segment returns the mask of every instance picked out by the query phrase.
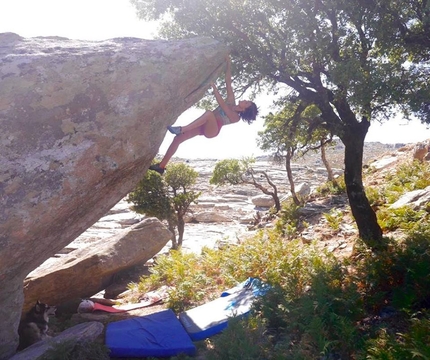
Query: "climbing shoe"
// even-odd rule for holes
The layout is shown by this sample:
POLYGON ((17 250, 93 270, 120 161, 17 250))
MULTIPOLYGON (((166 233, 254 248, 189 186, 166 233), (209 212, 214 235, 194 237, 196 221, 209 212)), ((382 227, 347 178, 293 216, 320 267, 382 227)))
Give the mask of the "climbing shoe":
POLYGON ((180 126, 168 126, 167 128, 172 134, 179 135, 182 133, 182 127, 180 126))
POLYGON ((149 169, 157 172, 161 175, 163 175, 163 174, 165 170, 164 168, 160 167, 159 163, 155 164, 154 164, 149 167, 149 169))

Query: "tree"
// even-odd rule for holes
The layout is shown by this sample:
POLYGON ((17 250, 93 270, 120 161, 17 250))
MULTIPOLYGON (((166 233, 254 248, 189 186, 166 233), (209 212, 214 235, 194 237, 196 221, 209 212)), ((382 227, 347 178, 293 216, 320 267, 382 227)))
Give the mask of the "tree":
POLYGON ((127 201, 134 203, 133 210, 137 212, 156 217, 161 221, 166 220, 168 224, 168 228, 172 233, 172 248, 176 249, 182 246, 185 224, 184 218, 189 209, 190 205, 197 200, 201 193, 190 190, 196 182, 198 173, 184 163, 172 163, 166 169, 164 177, 153 171, 148 171, 143 178, 138 184, 135 190, 130 193, 127 201), (178 237, 176 239, 176 231, 177 229, 178 237))
MULTIPOLYGON (((401 106, 404 111, 417 111, 419 106, 410 106, 414 94, 420 95, 420 100, 428 91, 428 76, 422 67, 406 66, 407 52, 389 52, 397 44, 388 42, 380 26, 380 19, 384 17, 384 8, 376 6, 375 0, 302 0, 298 1, 260 0, 237 1, 233 0, 133 0, 140 16, 149 19, 156 19, 163 15, 165 20, 161 34, 167 38, 207 35, 228 43, 231 47, 238 76, 236 89, 242 92, 249 88, 259 90, 261 86, 287 85, 286 99, 297 103, 304 112, 309 106, 317 106, 321 114, 318 126, 341 139, 345 147, 345 183, 352 213, 356 221, 360 236, 372 249, 382 245, 382 232, 364 191, 362 171, 364 140, 371 122, 376 120, 387 119, 401 106)), ((416 2, 398 1, 403 8, 402 15, 417 9, 416 2)), ((417 116, 425 116, 425 111, 418 111, 417 116)))
POLYGON ((369 2, 367 6, 372 9, 378 16, 375 26, 379 41, 378 46, 384 50, 380 52, 386 52, 390 61, 397 61, 400 56, 407 56, 410 72, 417 74, 421 74, 423 76, 416 76, 413 85, 416 91, 407 91, 402 94, 403 100, 408 106, 402 110, 407 113, 410 108, 423 122, 430 123, 430 92, 428 81, 430 74, 429 66, 430 56, 430 2, 426 0, 415 0, 411 1, 403 0, 398 1, 382 0, 377 1, 373 0, 367 0, 369 2))
POLYGON ((262 191, 263 193, 272 197, 275 203, 276 212, 280 211, 281 206, 277 188, 265 171, 255 170, 251 165, 256 161, 250 157, 242 160, 232 159, 228 159, 222 160, 216 163, 212 176, 210 180, 210 184, 219 185, 232 184, 230 185, 247 184, 252 185, 262 191), (261 183, 262 178, 264 179, 266 183, 270 186, 272 190, 270 190, 261 183), (263 176, 258 178, 258 175, 263 176))
POLYGON ((258 144, 262 150, 269 150, 273 152, 275 161, 280 163, 284 161, 293 201, 297 205, 301 205, 303 199, 299 199, 295 191, 295 187, 291 163, 293 158, 297 152, 302 156, 309 151, 320 149, 323 162, 326 167, 330 181, 335 182, 331 167, 325 156, 325 147, 332 139, 329 133, 322 129, 318 131, 312 131, 312 124, 318 120, 319 112, 315 106, 309 106, 305 112, 298 111, 299 107, 295 104, 291 102, 287 102, 281 111, 276 114, 271 113, 265 117, 265 129, 259 133, 258 144))

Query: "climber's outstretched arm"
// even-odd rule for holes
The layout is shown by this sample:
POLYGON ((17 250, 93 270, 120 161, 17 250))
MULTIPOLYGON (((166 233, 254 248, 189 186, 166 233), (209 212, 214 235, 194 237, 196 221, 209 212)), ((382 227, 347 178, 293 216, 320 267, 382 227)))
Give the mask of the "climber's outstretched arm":
POLYGON ((229 56, 227 56, 226 60, 227 62, 225 74, 225 80, 227 93, 227 97, 224 101, 228 104, 235 104, 235 98, 234 93, 232 88, 232 84, 231 65, 231 60, 229 56))

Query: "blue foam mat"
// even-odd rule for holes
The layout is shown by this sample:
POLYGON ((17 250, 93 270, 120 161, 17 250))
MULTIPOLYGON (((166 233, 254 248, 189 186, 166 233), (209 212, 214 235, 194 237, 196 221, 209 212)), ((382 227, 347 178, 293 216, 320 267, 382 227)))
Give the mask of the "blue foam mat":
POLYGON ((141 317, 134 318, 111 323, 107 325, 105 340, 106 346, 111 350, 110 357, 166 357, 175 356, 182 353, 190 356, 195 355, 196 349, 190 337, 181 324, 171 309, 141 317))
POLYGON ((241 317, 246 316, 250 312, 253 302, 257 296, 263 296, 270 287, 259 280, 260 279, 250 278, 249 279, 235 287, 222 293, 221 297, 210 302, 179 314, 179 319, 193 341, 199 341, 219 333, 227 327, 229 318, 238 316, 241 317))

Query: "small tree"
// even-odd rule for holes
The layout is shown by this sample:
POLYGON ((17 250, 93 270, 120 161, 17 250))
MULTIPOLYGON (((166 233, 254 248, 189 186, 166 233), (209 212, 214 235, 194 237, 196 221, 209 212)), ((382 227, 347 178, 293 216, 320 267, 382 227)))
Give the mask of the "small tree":
POLYGON ((256 161, 251 158, 246 158, 241 160, 233 159, 227 159, 217 162, 214 169, 212 177, 210 180, 210 184, 219 185, 232 184, 230 185, 246 184, 250 184, 259 189, 265 194, 271 196, 275 203, 276 212, 280 211, 281 207, 277 188, 265 171, 257 170, 253 169, 252 164, 256 161), (262 175, 267 183, 272 188, 272 192, 261 183, 261 176, 257 181, 257 176, 258 174, 262 175))
POLYGON ((148 171, 139 183, 134 191, 129 194, 127 201, 133 203, 133 210, 137 212, 156 217, 162 221, 167 221, 169 230, 172 232, 172 248, 176 249, 182 246, 185 224, 184 216, 189 210, 190 205, 202 194, 189 189, 196 183, 198 173, 190 167, 182 163, 173 163, 166 168, 166 172, 163 177, 153 171, 148 171), (178 238, 175 237, 177 232, 178 238))
POLYGON ((305 155, 307 152, 321 150, 321 156, 328 173, 329 180, 334 182, 334 177, 330 165, 325 156, 325 146, 333 139, 328 131, 324 131, 320 126, 320 121, 318 108, 314 106, 310 106, 305 110, 295 103, 281 101, 283 108, 276 114, 271 113, 265 117, 265 129, 259 133, 258 144, 262 150, 269 150, 273 152, 275 162, 280 163, 284 163, 293 201, 297 205, 301 205, 302 201, 296 194, 292 168, 292 159, 296 154, 305 155))

